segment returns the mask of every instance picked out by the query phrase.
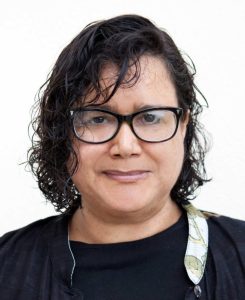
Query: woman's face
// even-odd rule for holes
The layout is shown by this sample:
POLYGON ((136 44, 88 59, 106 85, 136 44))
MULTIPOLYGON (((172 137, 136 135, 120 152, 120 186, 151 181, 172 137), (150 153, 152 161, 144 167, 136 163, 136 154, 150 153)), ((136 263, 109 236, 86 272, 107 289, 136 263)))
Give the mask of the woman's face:
MULTIPOLYGON (((185 121, 180 121, 179 127, 175 136, 166 142, 150 143, 139 140, 133 133, 127 124, 123 123, 116 137, 104 144, 87 144, 74 138, 74 144, 79 160, 78 168, 72 179, 82 196, 82 205, 84 210, 102 218, 110 216, 118 219, 133 216, 149 216, 161 209, 167 202, 171 201, 170 193, 180 173, 183 161, 184 151, 183 145, 186 129, 187 117, 185 121)), ((144 56, 140 59, 141 73, 140 78, 133 87, 120 87, 112 98, 106 104, 106 108, 123 115, 131 114, 141 109, 145 106, 155 107, 164 106, 178 107, 178 103, 175 89, 170 79, 166 68, 160 59, 149 56, 144 56)), ((106 88, 114 79, 116 70, 115 66, 107 66, 102 73, 101 82, 106 88)))

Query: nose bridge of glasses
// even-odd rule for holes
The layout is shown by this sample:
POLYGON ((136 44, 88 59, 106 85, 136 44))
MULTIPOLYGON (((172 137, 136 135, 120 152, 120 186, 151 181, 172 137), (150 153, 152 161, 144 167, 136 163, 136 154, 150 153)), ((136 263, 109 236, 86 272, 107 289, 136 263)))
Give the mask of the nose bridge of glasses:
POLYGON ((118 121, 118 128, 117 132, 119 132, 123 123, 126 123, 129 127, 133 135, 135 135, 132 124, 133 115, 119 115, 118 113, 117 117, 118 121))
POLYGON ((118 113, 117 117, 119 125, 120 128, 123 123, 127 123, 130 128, 132 128, 132 123, 133 115, 119 115, 118 113))

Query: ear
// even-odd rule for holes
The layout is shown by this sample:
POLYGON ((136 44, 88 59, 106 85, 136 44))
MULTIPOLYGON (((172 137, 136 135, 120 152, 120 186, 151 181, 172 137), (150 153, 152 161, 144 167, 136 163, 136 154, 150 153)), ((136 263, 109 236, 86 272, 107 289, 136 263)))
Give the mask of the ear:
POLYGON ((190 112, 189 108, 186 112, 185 110, 184 116, 185 117, 181 118, 180 123, 179 127, 180 125, 181 134, 184 140, 186 134, 187 126, 189 122, 190 116, 190 112))

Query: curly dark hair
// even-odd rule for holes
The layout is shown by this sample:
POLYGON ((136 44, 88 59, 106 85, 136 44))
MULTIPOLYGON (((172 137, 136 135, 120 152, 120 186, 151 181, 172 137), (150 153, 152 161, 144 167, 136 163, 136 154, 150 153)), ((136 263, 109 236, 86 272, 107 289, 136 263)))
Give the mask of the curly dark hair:
POLYGON ((176 183, 171 192, 172 199, 179 203, 183 203, 194 198, 196 189, 208 181, 204 161, 208 146, 207 138, 198 118, 203 109, 196 96, 196 92, 200 92, 194 84, 195 66, 186 62, 170 36, 163 30, 155 26, 152 22, 145 18, 137 15, 123 15, 110 19, 89 24, 64 48, 57 60, 47 80, 40 89, 31 124, 34 130, 32 138, 32 146, 28 152, 28 163, 37 180, 40 189, 48 200, 52 202, 56 210, 63 213, 73 213, 81 204, 82 198, 71 179, 78 165, 78 159, 72 145, 73 132, 70 114, 71 108, 78 103, 81 108, 84 104, 84 99, 92 90, 96 96, 90 101, 96 105, 98 98, 102 96, 105 102, 109 101, 120 85, 125 84, 125 77, 129 68, 134 66, 135 73, 127 83, 130 86, 134 85, 140 75, 140 69, 139 60, 142 55, 149 55, 160 58, 164 62, 177 93, 179 106, 185 109, 189 109, 190 115, 184 142, 185 154, 182 170, 176 183), (103 69, 109 62, 118 67, 118 72, 113 85, 103 90, 100 84, 100 76, 103 69), (72 159, 72 170, 68 171, 67 164, 72 159))

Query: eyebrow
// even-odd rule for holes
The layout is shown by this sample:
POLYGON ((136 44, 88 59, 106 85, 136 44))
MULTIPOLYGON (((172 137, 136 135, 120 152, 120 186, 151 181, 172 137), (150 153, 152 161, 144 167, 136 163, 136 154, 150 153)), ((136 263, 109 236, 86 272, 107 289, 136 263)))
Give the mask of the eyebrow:
MULTIPOLYGON (((103 104, 101 105, 90 105, 85 107, 88 108, 93 108, 104 109, 110 112, 114 112, 118 113, 118 112, 117 108, 112 106, 108 104, 103 104)), ((164 106, 158 105, 152 105, 147 104, 143 105, 139 105, 136 110, 135 109, 133 113, 143 110, 147 109, 158 108, 160 107, 164 108, 164 106)))

